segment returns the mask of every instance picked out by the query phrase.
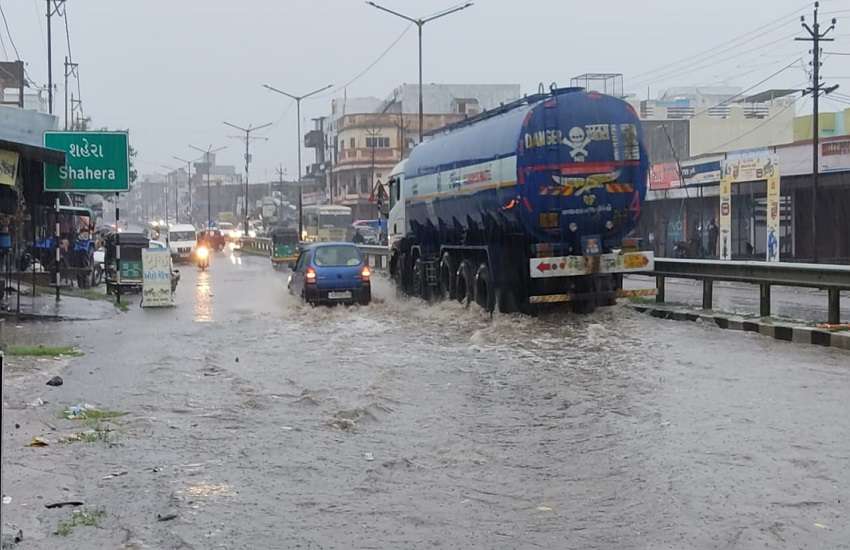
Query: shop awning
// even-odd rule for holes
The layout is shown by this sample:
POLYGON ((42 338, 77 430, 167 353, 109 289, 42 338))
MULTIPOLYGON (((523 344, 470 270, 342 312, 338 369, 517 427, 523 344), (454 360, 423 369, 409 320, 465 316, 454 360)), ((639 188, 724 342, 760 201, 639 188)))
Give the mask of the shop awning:
POLYGON ((60 166, 65 164, 65 152, 60 150, 49 148, 36 146, 18 142, 0 139, 0 150, 5 150, 19 153, 22 159, 60 166))

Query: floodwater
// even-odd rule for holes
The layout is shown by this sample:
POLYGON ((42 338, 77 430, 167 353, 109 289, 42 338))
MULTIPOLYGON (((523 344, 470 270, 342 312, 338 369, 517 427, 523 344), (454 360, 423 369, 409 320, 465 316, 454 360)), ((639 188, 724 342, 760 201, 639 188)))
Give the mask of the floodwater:
MULTIPOLYGON (((46 389, 42 376, 8 374, 3 421, 3 493, 13 498, 4 508, 3 522, 24 529, 22 548, 636 548, 850 548, 850 355, 845 351, 788 343, 702 324, 660 320, 617 306, 586 316, 557 313, 541 317, 490 315, 452 303, 433 304, 397 297, 389 284, 378 278, 370 307, 312 308, 286 295, 286 273, 273 271, 265 258, 216 255, 209 273, 184 266, 175 309, 151 311, 134 308, 116 319, 51 325, 49 332, 61 341, 77 343, 87 354, 62 364, 63 387, 46 389), (58 418, 63 407, 81 402, 129 413, 115 421, 111 442, 56 444, 41 449, 23 446, 34 436, 53 438, 74 428, 74 422, 58 418), (66 537, 53 534, 70 509, 46 510, 44 502, 81 499, 87 508, 105 511, 99 528, 79 527, 66 537), (157 514, 178 517, 157 522, 157 514), (32 406, 38 396, 49 403, 32 406)), ((38 324, 15 330, 38 332, 38 324)))

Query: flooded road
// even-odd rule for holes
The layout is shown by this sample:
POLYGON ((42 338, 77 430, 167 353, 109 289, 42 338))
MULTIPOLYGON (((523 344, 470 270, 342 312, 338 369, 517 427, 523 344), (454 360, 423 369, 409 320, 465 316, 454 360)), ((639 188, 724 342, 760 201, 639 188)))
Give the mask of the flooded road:
POLYGON ((3 494, 11 497, 2 521, 23 529, 25 537, 15 548, 636 548, 850 548, 850 356, 846 351, 793 344, 705 325, 658 320, 623 307, 605 308, 592 315, 494 316, 451 303, 431 305, 396 297, 393 289, 379 278, 371 307, 311 308, 286 295, 286 274, 273 271, 265 258, 217 255, 208 273, 184 266, 175 309, 130 311, 115 320, 22 326, 18 331, 34 331, 80 347, 86 355, 61 364, 65 385, 46 389, 43 375, 7 374, 3 420, 3 494), (60 418, 62 409, 79 402, 127 414, 114 420, 108 441, 58 444, 59 435, 74 430, 74 421, 60 418), (81 500, 86 508, 104 512, 98 528, 81 526, 66 535, 53 534, 70 509, 44 509, 45 502, 81 500), (52 440, 47 448, 24 447, 35 435, 52 440))

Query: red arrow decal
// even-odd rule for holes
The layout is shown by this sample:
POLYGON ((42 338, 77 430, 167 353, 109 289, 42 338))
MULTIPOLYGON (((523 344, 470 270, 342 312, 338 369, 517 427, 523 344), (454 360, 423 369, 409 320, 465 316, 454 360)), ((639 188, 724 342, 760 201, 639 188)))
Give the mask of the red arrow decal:
POLYGON ((544 272, 549 270, 551 269, 551 265, 546 263, 541 263, 539 264, 538 264, 537 268, 540 272, 544 272))

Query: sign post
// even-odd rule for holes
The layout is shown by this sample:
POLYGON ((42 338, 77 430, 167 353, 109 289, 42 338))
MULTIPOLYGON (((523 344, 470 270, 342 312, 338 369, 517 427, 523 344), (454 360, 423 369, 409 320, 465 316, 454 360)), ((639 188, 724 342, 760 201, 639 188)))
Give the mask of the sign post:
POLYGON ((731 236, 731 188, 732 178, 724 173, 720 181, 720 207, 719 230, 719 242, 720 250, 719 256, 721 260, 731 260, 732 256, 731 247, 732 243, 731 236))
POLYGON ((774 173, 767 178, 766 215, 766 262, 780 262, 780 256, 780 179, 776 169, 774 173))
MULTIPOLYGON (((119 193, 129 191, 129 142, 127 132, 103 131, 105 132, 44 132, 44 147, 62 150, 66 153, 66 162, 64 166, 44 165, 44 190, 50 192, 90 192, 115 193, 116 201, 115 217, 117 234, 119 217, 118 200, 119 193)), ((120 272, 121 268, 120 251, 120 235, 116 242, 116 271, 117 275, 116 300, 120 304, 120 272)), ((59 200, 57 196, 56 202, 57 220, 57 248, 56 252, 57 264, 57 301, 59 298, 59 276, 58 269, 60 254, 58 247, 59 234, 59 200)))

